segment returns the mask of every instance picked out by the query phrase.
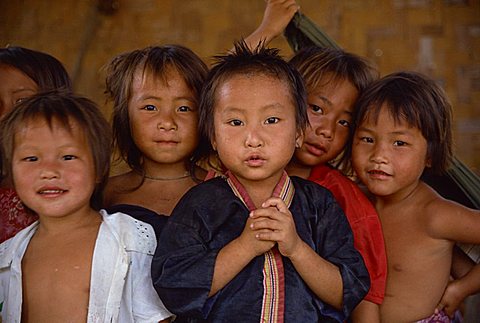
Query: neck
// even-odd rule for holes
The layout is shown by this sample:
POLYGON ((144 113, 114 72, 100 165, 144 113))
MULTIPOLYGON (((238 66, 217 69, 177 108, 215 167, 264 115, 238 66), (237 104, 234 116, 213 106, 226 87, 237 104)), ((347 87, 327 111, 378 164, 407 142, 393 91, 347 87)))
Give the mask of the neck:
POLYGON ((415 199, 419 192, 422 188, 424 184, 420 181, 416 181, 416 182, 392 194, 384 196, 378 196, 378 195, 374 197, 375 203, 374 202, 375 207, 378 211, 391 206, 395 206, 400 204, 403 205, 407 205, 413 203, 412 199, 415 199))
POLYGON ((39 213, 39 227, 38 231, 44 234, 55 235, 63 234, 71 232, 76 229, 82 228, 90 226, 98 226, 102 221, 101 215, 96 211, 89 207, 79 211, 74 214, 59 217, 45 216, 39 213))
POLYGON ((238 181, 243 187, 255 206, 257 208, 261 207, 262 204, 273 195, 274 190, 280 180, 283 173, 283 170, 279 175, 266 179, 257 181, 251 180, 247 180, 235 174, 233 174, 238 181))
POLYGON ((297 176, 304 179, 308 179, 311 173, 312 167, 304 165, 292 160, 288 165, 287 164, 286 170, 290 177, 291 176, 297 176))
POLYGON ((157 163, 145 160, 144 166, 145 178, 150 180, 165 181, 182 180, 190 177, 190 173, 185 162, 181 161, 176 163, 165 164, 157 163))

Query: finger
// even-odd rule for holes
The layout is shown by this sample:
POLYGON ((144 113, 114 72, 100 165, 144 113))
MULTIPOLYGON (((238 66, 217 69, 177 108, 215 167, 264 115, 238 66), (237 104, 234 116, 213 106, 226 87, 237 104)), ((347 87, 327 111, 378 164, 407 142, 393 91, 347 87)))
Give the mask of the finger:
POLYGON ((281 229, 280 223, 278 221, 269 219, 270 218, 261 218, 254 221, 250 224, 250 228, 255 231, 265 229, 267 229, 272 231, 281 229))
POLYGON ((263 241, 272 241, 276 242, 280 240, 281 235, 279 233, 269 230, 261 230, 263 231, 256 232, 255 235, 256 239, 263 241))
POLYGON ((283 213, 288 213, 289 211, 285 203, 282 199, 274 197, 272 197, 268 199, 262 204, 263 209, 264 208, 273 207, 277 208, 277 210, 283 213))
POLYGON ((278 219, 282 214, 274 207, 270 207, 268 208, 261 208, 250 212, 250 218, 254 219, 258 218, 263 217, 274 219, 278 219))

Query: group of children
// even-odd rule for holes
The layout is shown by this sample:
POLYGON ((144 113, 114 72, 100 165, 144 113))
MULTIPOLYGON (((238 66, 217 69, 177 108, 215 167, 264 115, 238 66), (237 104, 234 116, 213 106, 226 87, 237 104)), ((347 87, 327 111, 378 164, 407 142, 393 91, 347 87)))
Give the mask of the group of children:
POLYGON ((287 62, 264 44, 279 35, 298 8, 294 0, 269 0, 261 27, 214 63, 210 70, 194 52, 180 45, 155 46, 119 55, 107 67, 106 93, 113 102, 112 128, 92 101, 73 94, 68 76, 59 62, 42 63, 49 55, 21 48, 8 48, 0 50, 0 128, 2 231, 0 250, 0 315, 4 321, 175 322, 229 321, 254 322, 344 322, 448 322, 465 296, 480 291, 479 266, 456 273, 452 268, 455 241, 480 244, 480 213, 446 200, 419 179, 424 172, 445 172, 452 154, 451 109, 443 91, 431 79, 413 72, 394 73, 381 78, 367 60, 339 49, 305 48, 287 62), (130 166, 130 172, 109 178, 112 141, 117 154, 130 166), (353 170, 366 192, 339 171, 353 170), (18 51, 24 59, 4 59, 18 51))

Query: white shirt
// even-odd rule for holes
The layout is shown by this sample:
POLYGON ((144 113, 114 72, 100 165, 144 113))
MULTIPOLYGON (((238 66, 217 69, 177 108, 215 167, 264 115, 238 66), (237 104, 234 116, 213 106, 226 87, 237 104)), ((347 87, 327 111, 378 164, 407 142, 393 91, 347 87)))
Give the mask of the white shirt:
MULTIPOLYGON (((122 213, 108 214, 101 209, 103 221, 99 229, 93 256, 89 299, 88 318, 87 322, 95 323, 100 322, 157 322, 173 315, 165 307, 153 287, 151 276, 151 264, 156 245, 156 239, 154 231, 150 225, 122 213)), ((37 221, 0 245, 0 314, 2 321, 12 323, 21 321, 22 297, 22 282, 21 261, 31 238, 39 226, 37 221)))

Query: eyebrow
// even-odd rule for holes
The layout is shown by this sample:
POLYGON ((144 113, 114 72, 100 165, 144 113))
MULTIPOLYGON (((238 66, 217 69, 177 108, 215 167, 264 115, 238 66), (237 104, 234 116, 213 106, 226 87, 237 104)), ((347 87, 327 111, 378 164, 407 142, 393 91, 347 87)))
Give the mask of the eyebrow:
MULTIPOLYGON (((152 95, 150 95, 146 94, 148 95, 143 95, 139 97, 138 98, 136 101, 147 100, 151 99, 161 101, 162 99, 163 98, 158 96, 152 95)), ((176 97, 173 99, 178 100, 184 100, 189 101, 193 103, 196 102, 193 96, 189 97, 185 96, 180 96, 182 97, 176 97)))
MULTIPOLYGON (((398 135, 405 135, 409 136, 411 135, 409 131, 407 130, 403 131, 394 131, 389 133, 389 134, 398 135)), ((362 131, 370 133, 371 133, 375 132, 371 129, 364 126, 362 126, 357 128, 357 131, 362 131)))
POLYGON ((30 88, 29 88, 21 87, 23 88, 19 88, 12 91, 12 94, 16 94, 24 92, 37 92, 34 89, 30 88))
MULTIPOLYGON (((260 107, 260 109, 265 110, 269 110, 273 109, 276 110, 284 108, 285 106, 281 104, 277 103, 272 103, 274 104, 268 104, 260 107)), ((242 112, 242 114, 245 110, 241 108, 238 108, 234 106, 227 106, 223 109, 227 112, 242 112)))
MULTIPOLYGON (((330 106, 334 105, 333 104, 327 97, 321 95, 317 95, 317 97, 326 103, 330 106)), ((343 112, 351 116, 353 116, 353 111, 349 111, 345 109, 343 109, 343 112)))

